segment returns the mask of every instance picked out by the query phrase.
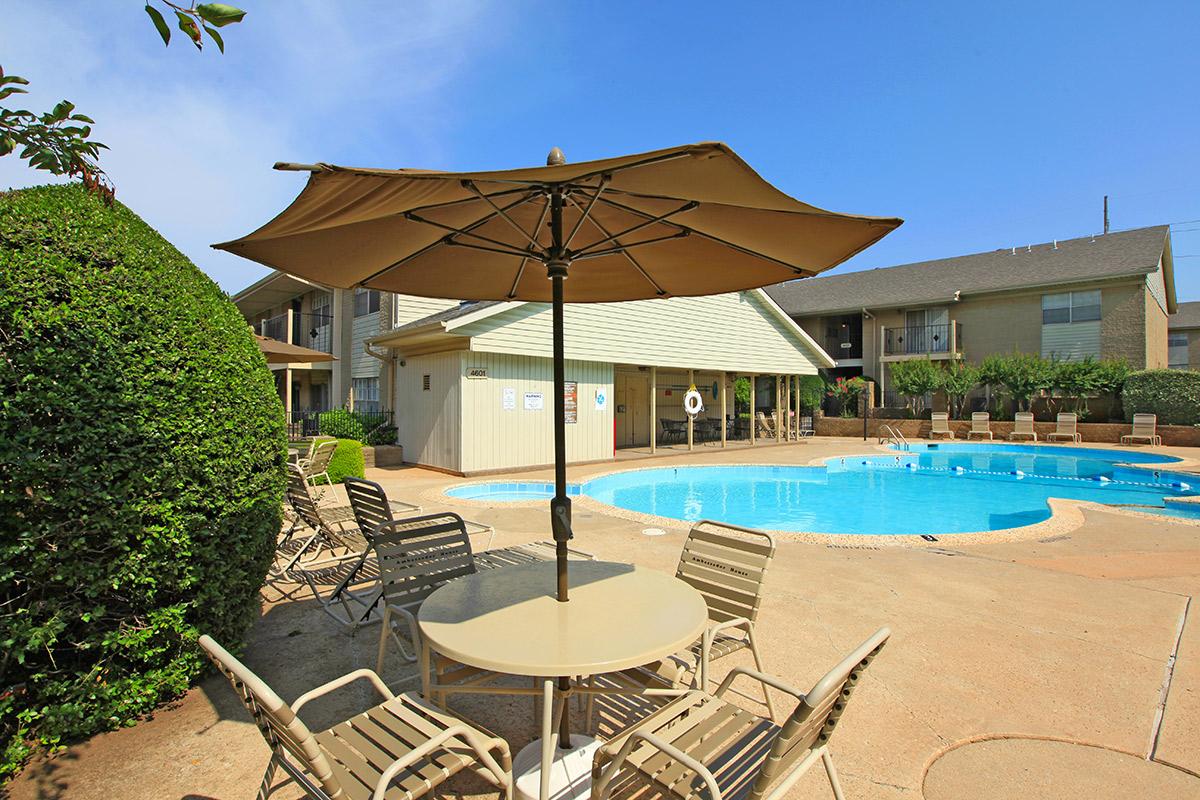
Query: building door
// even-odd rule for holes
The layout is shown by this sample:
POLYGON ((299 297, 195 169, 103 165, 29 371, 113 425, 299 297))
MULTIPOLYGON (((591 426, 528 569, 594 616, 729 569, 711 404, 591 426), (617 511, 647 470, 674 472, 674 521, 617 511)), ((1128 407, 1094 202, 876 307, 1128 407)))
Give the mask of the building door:
POLYGON ((615 376, 615 397, 616 407, 614 436, 616 447, 642 446, 649 444, 649 380, 648 375, 617 372, 615 376))

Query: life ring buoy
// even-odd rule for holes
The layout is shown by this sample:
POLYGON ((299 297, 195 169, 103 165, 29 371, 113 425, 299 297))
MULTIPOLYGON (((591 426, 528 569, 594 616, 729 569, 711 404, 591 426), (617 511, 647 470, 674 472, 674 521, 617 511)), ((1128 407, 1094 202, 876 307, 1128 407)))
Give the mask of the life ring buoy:
POLYGON ((701 394, 692 386, 685 395, 683 401, 683 406, 686 413, 690 416, 694 417, 700 413, 704 408, 701 394))

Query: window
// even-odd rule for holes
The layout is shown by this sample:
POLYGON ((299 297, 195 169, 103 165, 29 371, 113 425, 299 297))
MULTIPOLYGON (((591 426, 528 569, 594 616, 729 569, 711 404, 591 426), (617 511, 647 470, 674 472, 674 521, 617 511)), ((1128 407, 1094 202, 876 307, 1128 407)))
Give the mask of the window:
POLYGON ((1042 296, 1042 324, 1065 324, 1088 321, 1097 321, 1101 319, 1101 290, 1073 292, 1042 296))
POLYGON ((1168 333, 1168 367, 1172 369, 1188 369, 1189 365, 1188 336, 1186 332, 1168 333))
POLYGON ((358 318, 369 314, 378 312, 380 308, 380 292, 377 290, 360 289, 355 289, 354 300, 354 317, 358 318))
POLYGON ((375 412, 381 411, 379 393, 379 380, 376 376, 372 378, 353 378, 354 409, 358 411, 375 412))

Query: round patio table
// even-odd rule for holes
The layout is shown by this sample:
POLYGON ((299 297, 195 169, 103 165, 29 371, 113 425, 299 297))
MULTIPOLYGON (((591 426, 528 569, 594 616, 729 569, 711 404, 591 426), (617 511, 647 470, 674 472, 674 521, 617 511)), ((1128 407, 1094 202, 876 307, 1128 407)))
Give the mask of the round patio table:
POLYGON ((552 793, 556 798, 583 797, 589 790, 591 760, 598 743, 593 737, 573 736, 571 749, 553 748, 552 717, 566 698, 558 695, 552 680, 561 676, 580 678, 645 665, 690 647, 703 633, 709 616, 704 599, 695 589, 673 576, 633 565, 598 561, 571 561, 569 573, 570 601, 562 604, 556 600, 556 566, 553 561, 486 571, 454 580, 432 593, 422 604, 417 617, 422 637, 421 670, 427 696, 430 649, 472 667, 506 674, 544 678, 543 692, 549 702, 543 703, 542 738, 525 747, 514 760, 514 773, 520 794, 545 799, 552 793))

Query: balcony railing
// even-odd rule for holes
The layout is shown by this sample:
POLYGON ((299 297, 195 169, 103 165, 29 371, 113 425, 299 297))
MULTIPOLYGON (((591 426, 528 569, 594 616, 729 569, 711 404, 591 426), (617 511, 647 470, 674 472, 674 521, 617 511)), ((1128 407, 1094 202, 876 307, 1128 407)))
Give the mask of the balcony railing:
POLYGON ((913 355, 958 354, 962 352, 962 332, 960 322, 928 325, 884 328, 884 356, 903 355, 913 355))
POLYGON ((333 315, 324 313, 302 313, 289 311, 261 321, 258 327, 258 332, 261 336, 332 354, 332 331, 333 315))

